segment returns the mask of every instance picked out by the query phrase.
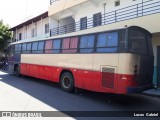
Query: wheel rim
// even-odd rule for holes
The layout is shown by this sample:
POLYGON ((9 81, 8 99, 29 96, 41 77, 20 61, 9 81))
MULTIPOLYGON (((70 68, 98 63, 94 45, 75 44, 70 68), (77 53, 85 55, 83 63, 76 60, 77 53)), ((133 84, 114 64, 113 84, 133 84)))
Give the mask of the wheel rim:
POLYGON ((69 77, 67 76, 66 75, 63 79, 63 82, 62 83, 65 88, 69 88, 71 84, 71 81, 69 77))

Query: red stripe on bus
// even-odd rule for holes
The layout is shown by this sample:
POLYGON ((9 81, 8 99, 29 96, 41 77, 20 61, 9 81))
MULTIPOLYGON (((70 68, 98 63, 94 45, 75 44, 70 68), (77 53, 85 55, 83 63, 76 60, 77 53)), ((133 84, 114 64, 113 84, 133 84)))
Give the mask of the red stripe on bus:
POLYGON ((108 76, 103 76, 102 72, 95 71, 83 70, 71 68, 67 68, 50 66, 37 65, 27 64, 21 64, 20 67, 20 73, 23 75, 31 76, 33 77, 51 81, 59 83, 60 75, 63 70, 68 70, 72 72, 75 82, 75 87, 98 92, 115 93, 126 94, 127 92, 127 87, 131 86, 133 87, 139 85, 135 83, 133 75, 126 75, 110 73, 104 73, 108 76), (114 79, 110 81, 105 80, 106 77, 109 79, 109 76, 112 76, 110 79, 114 76, 114 79))

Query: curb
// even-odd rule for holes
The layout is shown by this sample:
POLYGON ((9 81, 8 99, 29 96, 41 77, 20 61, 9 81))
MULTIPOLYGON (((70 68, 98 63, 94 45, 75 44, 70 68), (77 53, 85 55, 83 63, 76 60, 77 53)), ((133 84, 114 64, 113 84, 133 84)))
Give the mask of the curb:
POLYGON ((154 97, 160 98, 160 95, 153 94, 147 93, 141 93, 144 95, 154 97))

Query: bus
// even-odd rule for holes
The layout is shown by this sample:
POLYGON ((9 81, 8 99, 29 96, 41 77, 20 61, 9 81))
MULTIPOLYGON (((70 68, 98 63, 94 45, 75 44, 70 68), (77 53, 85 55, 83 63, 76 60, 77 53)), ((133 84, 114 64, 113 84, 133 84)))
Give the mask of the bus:
POLYGON ((111 30, 96 32, 71 36, 51 38, 40 40, 28 41, 30 40, 20 41, 11 44, 9 50, 9 71, 13 73, 18 76, 22 75, 29 76, 54 82, 59 83, 62 89, 68 92, 72 92, 76 88, 78 88, 91 91, 107 93, 124 94, 136 93, 140 93, 148 89, 152 88, 152 84, 153 68, 154 61, 152 43, 152 37, 151 33, 144 29, 138 26, 132 26, 111 30))

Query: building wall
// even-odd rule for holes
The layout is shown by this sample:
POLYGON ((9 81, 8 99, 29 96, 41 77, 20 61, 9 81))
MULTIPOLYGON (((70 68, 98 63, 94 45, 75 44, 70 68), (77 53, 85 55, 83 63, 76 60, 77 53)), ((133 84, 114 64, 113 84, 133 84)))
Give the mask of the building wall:
POLYGON ((152 41, 153 46, 154 56, 154 71, 153 82, 156 86, 157 82, 157 46, 160 46, 160 33, 156 33, 154 34, 153 35, 153 40, 152 38, 153 43, 152 41))
POLYGON ((98 5, 97 5, 91 2, 87 3, 89 4, 85 6, 86 5, 82 5, 83 7, 83 9, 80 8, 76 14, 75 19, 76 17, 76 21, 79 21, 80 19, 80 18, 88 16, 86 17, 90 18, 93 17, 93 14, 101 12, 103 15, 104 13, 104 3, 106 3, 105 10, 106 13, 109 12, 117 10, 122 8, 127 7, 131 5, 133 5, 143 2, 140 0, 135 0, 137 1, 129 0, 120 0, 120 6, 115 6, 115 1, 117 0, 101 0, 101 3, 100 1, 98 5), (90 12, 87 12, 88 11, 90 12))
POLYGON ((45 18, 36 22, 34 22, 30 24, 18 29, 14 31, 13 32, 13 39, 19 41, 19 33, 22 33, 22 40, 29 39, 39 39, 46 38, 50 36, 50 33, 46 34, 45 33, 45 24, 49 23, 49 17, 48 17, 46 18, 45 18), (38 29, 37 30, 37 35, 34 37, 31 36, 31 30, 34 28, 38 29))
POLYGON ((49 6, 49 16, 50 16, 58 12, 60 12, 67 9, 68 8, 75 6, 79 4, 81 4, 89 0, 66 0, 68 1, 64 0, 57 0, 57 1, 53 3, 53 4, 49 6))

